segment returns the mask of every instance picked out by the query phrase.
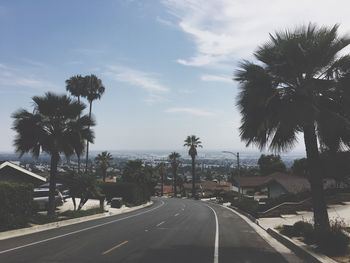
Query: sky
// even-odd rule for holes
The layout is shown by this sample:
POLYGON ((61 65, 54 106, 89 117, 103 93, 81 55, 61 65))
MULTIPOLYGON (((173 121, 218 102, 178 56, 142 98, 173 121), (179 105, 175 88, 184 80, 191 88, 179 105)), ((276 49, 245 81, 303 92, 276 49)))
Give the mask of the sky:
MULTIPOLYGON (((19 108, 32 109, 31 96, 42 95, 48 91, 65 94, 65 80, 76 74, 94 74, 103 80, 106 91, 101 100, 93 103, 93 112, 97 121, 95 143, 91 146, 91 150, 171 150, 182 149, 185 136, 194 134, 202 139, 204 150, 224 150, 255 151, 254 147, 246 148, 239 136, 240 116, 236 103, 238 84, 231 79, 241 59, 253 59, 252 54, 257 47, 268 40, 269 33, 299 26, 310 22, 330 26, 340 22, 340 33, 345 34, 350 33, 350 2, 346 0, 301 0, 290 1, 278 0, 134 0, 74 0, 47 0, 25 1, 0 0, 0 30, 1 34, 0 49, 0 151, 13 151, 12 145, 15 133, 11 128, 12 124, 11 114, 19 108)), ((302 136, 299 141, 294 150, 303 151, 302 136)))

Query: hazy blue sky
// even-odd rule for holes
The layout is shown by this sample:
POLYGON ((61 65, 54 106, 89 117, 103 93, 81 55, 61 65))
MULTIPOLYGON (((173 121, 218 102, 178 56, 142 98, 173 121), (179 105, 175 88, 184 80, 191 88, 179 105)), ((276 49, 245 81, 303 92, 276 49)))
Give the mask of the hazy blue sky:
MULTIPOLYGON (((181 149, 185 136, 195 134, 201 138, 206 149, 227 149, 240 150, 246 148, 240 141, 238 131, 240 117, 235 105, 238 85, 231 80, 238 61, 250 57, 256 46, 266 41, 270 32, 288 27, 292 27, 311 21, 328 25, 341 22, 341 32, 348 32, 350 28, 349 0, 325 1, 309 1, 253 0, 249 1, 221 0, 212 1, 204 0, 128 0, 110 1, 66 0, 54 1, 44 0, 26 1, 0 0, 0 30, 1 34, 0 49, 0 151, 12 150, 13 136, 11 114, 20 107, 31 108, 31 96, 44 94, 48 90, 65 94, 65 80, 75 74, 95 74, 101 78, 107 90, 102 99, 93 104, 93 111, 97 119, 96 140, 92 150, 147 149, 181 149)), ((296 149, 304 149, 299 144, 296 149)))

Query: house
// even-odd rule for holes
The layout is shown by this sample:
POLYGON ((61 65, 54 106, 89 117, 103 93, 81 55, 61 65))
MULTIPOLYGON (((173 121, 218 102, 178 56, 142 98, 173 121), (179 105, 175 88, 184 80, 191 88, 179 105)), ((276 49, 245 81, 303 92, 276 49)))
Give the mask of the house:
POLYGON ((253 196, 256 198, 275 198, 285 194, 295 194, 311 190, 310 189, 310 184, 308 180, 303 177, 276 172, 268 176, 242 176, 233 178, 233 184, 235 187, 236 191, 244 195, 253 196))
MULTIPOLYGON (((200 182, 196 182, 195 186, 197 193, 200 193, 202 197, 207 196, 209 196, 214 194, 217 192, 223 192, 232 191, 232 184, 228 182, 223 181, 219 182, 213 181, 202 181, 200 182)), ((192 183, 184 183, 184 188, 187 192, 191 192, 192 187, 192 183)))
POLYGON ((0 182, 5 181, 20 183, 30 183, 36 186, 40 185, 46 182, 46 178, 45 178, 25 169, 21 167, 20 166, 8 161, 6 161, 1 164, 0 165, 0 182))
MULTIPOLYGON (((174 194, 173 186, 171 185, 163 185, 163 195, 169 196, 174 194)), ((160 195, 161 191, 161 186, 159 183, 155 188, 156 193, 159 195, 160 195)))

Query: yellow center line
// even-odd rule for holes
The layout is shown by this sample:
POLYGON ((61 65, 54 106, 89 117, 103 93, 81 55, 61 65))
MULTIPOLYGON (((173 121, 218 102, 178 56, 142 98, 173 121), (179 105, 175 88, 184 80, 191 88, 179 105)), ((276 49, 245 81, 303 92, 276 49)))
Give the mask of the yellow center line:
POLYGON ((102 255, 105 255, 116 249, 121 246, 129 242, 127 240, 115 246, 110 249, 105 251, 105 252, 102 253, 102 255))

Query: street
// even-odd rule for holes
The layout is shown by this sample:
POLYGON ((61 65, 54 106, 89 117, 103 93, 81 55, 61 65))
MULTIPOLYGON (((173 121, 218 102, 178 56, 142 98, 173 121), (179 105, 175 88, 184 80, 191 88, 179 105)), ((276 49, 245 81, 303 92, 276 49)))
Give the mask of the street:
POLYGON ((0 262, 104 262, 150 262, 154 263, 175 262, 225 263, 232 262, 262 262, 277 263, 288 262, 248 224, 242 219, 231 211, 217 205, 187 199, 155 198, 153 206, 125 214, 81 223, 28 235, 0 241, 0 262))

